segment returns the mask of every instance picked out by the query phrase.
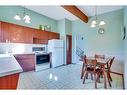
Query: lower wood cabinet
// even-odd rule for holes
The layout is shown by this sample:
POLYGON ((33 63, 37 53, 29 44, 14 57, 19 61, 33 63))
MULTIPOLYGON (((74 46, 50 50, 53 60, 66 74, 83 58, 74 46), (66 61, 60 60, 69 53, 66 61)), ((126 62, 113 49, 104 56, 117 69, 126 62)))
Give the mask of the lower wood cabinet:
POLYGON ((19 73, 17 73, 15 74, 8 75, 6 76, 0 77, 0 90, 3 90, 1 89, 5 90, 9 90, 13 89, 13 90, 17 89, 18 82, 19 78, 19 73))
POLYGON ((15 57, 18 62, 22 68, 24 72, 31 71, 31 70, 35 70, 35 54, 16 54, 15 57))

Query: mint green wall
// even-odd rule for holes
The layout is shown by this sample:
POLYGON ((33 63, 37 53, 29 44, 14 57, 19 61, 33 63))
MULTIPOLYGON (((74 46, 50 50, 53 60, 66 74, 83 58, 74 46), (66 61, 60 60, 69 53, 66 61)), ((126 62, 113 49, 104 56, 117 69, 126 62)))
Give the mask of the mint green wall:
POLYGON ((60 34, 60 38, 63 38, 65 35, 65 19, 61 19, 63 20, 59 20, 57 23, 57 27, 58 25, 57 29, 60 34))
POLYGON ((13 18, 17 13, 21 13, 22 15, 24 8, 20 6, 2 6, 1 4, 0 9, 0 20, 3 21, 4 21, 17 24, 30 27, 34 28, 38 28, 38 27, 40 24, 45 25, 50 25, 51 27, 51 31, 56 32, 57 32, 57 21, 47 17, 43 15, 37 13, 33 11, 26 9, 26 13, 28 13, 30 15, 31 19, 31 23, 29 24, 27 24, 22 21, 17 21, 14 19, 13 18))
POLYGON ((72 22, 70 20, 66 19, 65 20, 65 28, 66 34, 71 35, 72 33, 72 22))
POLYGON ((125 45, 124 49, 125 57, 125 67, 124 65, 125 69, 124 67, 125 73, 124 71, 125 83, 125 89, 127 89, 127 7, 124 7, 124 23, 126 30, 126 38, 124 42, 124 47, 125 45))
POLYGON ((119 10, 107 13, 100 15, 99 15, 98 19, 103 19, 106 23, 107 24, 102 27, 105 29, 105 33, 102 35, 98 34, 98 28, 91 28, 90 25, 91 19, 93 19, 92 17, 89 22, 87 24, 79 20, 73 21, 72 24, 73 46, 73 61, 76 61, 76 55, 75 53, 76 45, 83 49, 85 52, 85 54, 92 55, 96 53, 107 54, 114 55, 118 55, 119 57, 123 57, 120 55, 123 55, 123 47, 124 40, 123 42, 121 34, 122 30, 121 30, 123 26, 123 9, 121 9, 119 10), (81 38, 82 37, 85 39, 81 40, 81 38))
MULTIPOLYGON (((65 19, 61 19, 63 20, 59 20, 57 23, 57 27, 58 25, 57 29, 60 34, 60 39, 64 40, 64 47, 66 47, 66 38, 65 25, 65 19)), ((66 65, 66 48, 64 48, 64 62, 66 65)))
POLYGON ((58 28, 57 26, 58 29, 57 29, 60 34, 60 38, 64 40, 64 48, 65 46, 64 50, 64 54, 65 63, 66 65, 66 36, 67 34, 70 35, 72 34, 72 22, 70 20, 66 19, 61 19, 63 20, 59 20, 57 23, 58 28))
POLYGON ((72 33, 72 22, 70 20, 66 19, 61 19, 63 20, 59 20, 57 23, 57 27, 58 25, 57 29, 59 32, 61 36, 62 38, 62 36, 66 36, 66 34, 71 35, 72 33))

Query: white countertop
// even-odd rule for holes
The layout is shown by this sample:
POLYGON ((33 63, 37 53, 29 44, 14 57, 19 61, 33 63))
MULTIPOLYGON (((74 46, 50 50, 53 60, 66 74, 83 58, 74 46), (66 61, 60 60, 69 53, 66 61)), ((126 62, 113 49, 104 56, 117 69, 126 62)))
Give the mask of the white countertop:
POLYGON ((21 67, 17 61, 14 57, 13 55, 5 54, 0 54, 0 77, 3 77, 4 76, 13 74, 18 73, 23 71, 21 67))

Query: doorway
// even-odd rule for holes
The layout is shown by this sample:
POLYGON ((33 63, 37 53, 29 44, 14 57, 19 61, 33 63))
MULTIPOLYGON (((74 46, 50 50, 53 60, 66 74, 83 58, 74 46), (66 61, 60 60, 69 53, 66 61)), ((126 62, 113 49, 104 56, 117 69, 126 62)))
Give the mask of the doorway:
POLYGON ((66 62, 67 64, 71 64, 72 62, 72 36, 70 35, 66 35, 66 62))

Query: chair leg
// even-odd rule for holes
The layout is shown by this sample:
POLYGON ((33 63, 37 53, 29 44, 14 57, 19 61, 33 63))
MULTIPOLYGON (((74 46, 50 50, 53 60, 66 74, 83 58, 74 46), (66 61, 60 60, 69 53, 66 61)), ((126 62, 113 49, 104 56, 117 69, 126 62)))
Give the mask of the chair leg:
POLYGON ((109 74, 107 71, 107 77, 110 88, 111 86, 109 74))
POLYGON ((103 73, 101 71, 100 75, 102 79, 103 77, 103 73))
POLYGON ((91 80, 93 80, 93 74, 91 72, 91 80))
POLYGON ((81 78, 82 80, 84 73, 83 75, 83 70, 81 74, 81 78))
POLYGON ((81 76, 81 80, 83 78, 84 72, 84 64, 82 67, 81 76))
POLYGON ((111 72, 108 72, 110 80, 112 81, 112 79, 110 73, 111 72))
POLYGON ((95 87, 97 90, 97 81, 96 74, 94 74, 94 75, 95 87))
POLYGON ((97 75, 97 82, 101 83, 100 82, 100 72, 98 72, 97 75))
POLYGON ((85 80, 88 73, 85 71, 84 74, 83 85, 85 82, 85 80))
POLYGON ((88 73, 86 73, 86 79, 88 79, 88 73))

